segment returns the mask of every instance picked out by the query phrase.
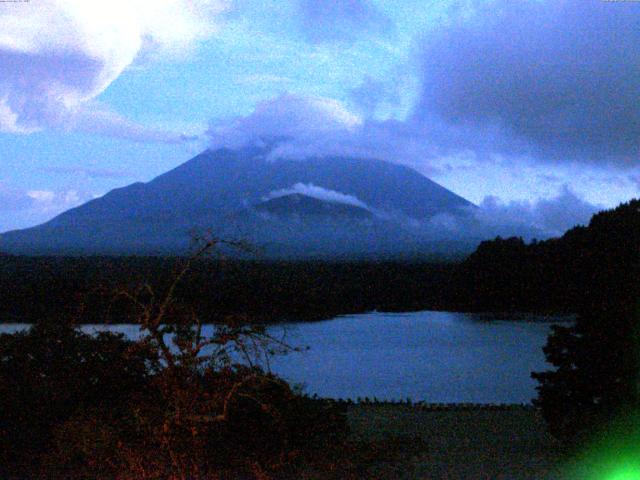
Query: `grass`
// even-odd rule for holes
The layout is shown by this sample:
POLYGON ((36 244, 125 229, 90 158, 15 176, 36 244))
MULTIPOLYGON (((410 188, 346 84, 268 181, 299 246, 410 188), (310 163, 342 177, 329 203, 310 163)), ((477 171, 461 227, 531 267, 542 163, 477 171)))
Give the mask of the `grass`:
MULTIPOLYGON (((546 431, 544 422, 536 411, 525 408, 510 408, 502 410, 474 409, 451 409, 440 411, 429 411, 409 405, 360 405, 349 406, 348 416, 354 445, 358 445, 352 478, 406 479, 458 479, 463 480, 486 479, 533 479, 538 480, 562 478, 560 471, 561 459, 560 447, 546 431)), ((309 475, 308 478, 323 478, 322 475, 309 475)))

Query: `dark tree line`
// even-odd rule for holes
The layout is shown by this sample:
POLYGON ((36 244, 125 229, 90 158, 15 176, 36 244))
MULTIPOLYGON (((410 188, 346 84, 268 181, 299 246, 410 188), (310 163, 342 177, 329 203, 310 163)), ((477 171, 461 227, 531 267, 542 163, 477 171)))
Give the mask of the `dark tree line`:
POLYGON ((490 241, 485 241, 455 270, 447 290, 447 303, 454 305, 459 309, 471 311, 504 312, 576 313, 582 301, 585 285, 590 279, 592 262, 589 230, 585 227, 575 227, 561 237, 527 244, 522 238, 514 237, 504 239, 499 237, 490 241))
POLYGON ((539 397, 534 403, 540 407, 553 432, 563 439, 577 439, 614 421, 621 415, 636 411, 640 404, 640 201, 635 200, 608 211, 601 212, 593 217, 588 227, 570 233, 564 250, 579 259, 580 284, 576 285, 581 291, 579 314, 573 327, 555 327, 544 350, 548 360, 555 368, 551 371, 534 373, 533 377, 539 381, 539 397))
MULTIPOLYGON (((588 293, 615 284, 607 278, 616 275, 608 258, 599 254, 599 247, 608 241, 608 228, 605 213, 595 216, 590 226, 573 228, 561 237, 527 244, 520 238, 497 239, 483 242, 464 262, 458 264, 387 261, 281 261, 200 259, 175 294, 182 305, 206 315, 213 321, 222 321, 229 315, 243 315, 255 322, 326 319, 337 315, 377 310, 382 311, 443 310, 489 312, 578 313, 588 293), (594 284, 594 279, 602 279, 599 286, 594 284)), ((125 285, 131 288, 150 281, 156 291, 163 291, 184 259, 174 257, 26 257, 0 256, 0 316, 3 320, 33 322, 45 317, 55 318, 62 315, 78 315, 83 322, 130 321, 133 317, 126 304, 113 302, 113 290, 125 285)))
MULTIPOLYGON (((243 315, 255 322, 326 319, 337 315, 375 310, 383 311, 405 311, 445 307, 440 304, 452 265, 396 262, 271 262, 256 260, 239 261, 204 258, 197 261, 175 293, 181 306, 195 310, 214 321, 222 321, 229 315, 243 315)), ((114 291, 125 286, 133 288, 149 282, 157 292, 165 291, 184 259, 173 257, 20 257, 0 256, 0 319, 7 321, 33 322, 41 319, 72 315, 84 322, 93 323, 134 321, 135 316, 127 302, 114 302, 114 291)))

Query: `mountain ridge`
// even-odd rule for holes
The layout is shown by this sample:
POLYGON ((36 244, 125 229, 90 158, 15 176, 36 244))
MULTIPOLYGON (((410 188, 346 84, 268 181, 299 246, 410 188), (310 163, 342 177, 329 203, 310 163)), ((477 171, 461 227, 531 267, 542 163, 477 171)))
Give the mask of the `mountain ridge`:
POLYGON ((321 256, 324 249, 328 255, 338 254, 334 245, 340 244, 346 252, 372 254, 407 249, 414 251, 421 245, 446 239, 415 227, 439 214, 467 216, 474 205, 408 167, 379 160, 344 157, 318 157, 301 160, 269 158, 270 149, 254 148, 208 150, 146 183, 138 182, 111 191, 104 196, 62 213, 48 222, 29 229, 8 232, 0 235, 0 249, 11 253, 84 254, 146 254, 185 253, 189 244, 188 232, 212 228, 219 236, 230 237, 244 236, 252 243, 289 245, 304 253, 306 244, 313 245, 312 250, 321 256), (346 219, 335 208, 320 222, 306 215, 291 221, 281 218, 270 222, 260 216, 260 205, 279 192, 297 193, 317 201, 303 200, 319 209, 321 201, 365 206, 372 214, 346 219))

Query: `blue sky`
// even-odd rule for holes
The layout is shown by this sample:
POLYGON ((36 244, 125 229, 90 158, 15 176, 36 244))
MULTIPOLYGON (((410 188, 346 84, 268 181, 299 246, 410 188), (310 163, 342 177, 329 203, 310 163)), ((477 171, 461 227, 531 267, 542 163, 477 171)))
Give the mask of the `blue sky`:
POLYGON ((278 134, 277 128, 292 128, 290 118, 297 118, 290 154, 307 155, 333 153, 374 156, 409 165, 473 202, 530 210, 554 200, 593 206, 611 206, 640 194, 639 144, 640 118, 640 3, 591 0, 472 1, 362 0, 327 1, 295 0, 208 0, 114 1, 108 11, 88 8, 85 1, 40 1, 0 4, 0 94, 0 231, 33 225, 114 188, 149 179, 184 162, 208 146, 242 141, 251 132, 278 134))

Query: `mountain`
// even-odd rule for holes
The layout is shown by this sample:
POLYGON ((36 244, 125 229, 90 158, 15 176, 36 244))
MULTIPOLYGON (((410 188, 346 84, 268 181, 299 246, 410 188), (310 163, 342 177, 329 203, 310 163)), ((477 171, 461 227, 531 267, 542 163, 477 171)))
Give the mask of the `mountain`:
POLYGON ((137 183, 118 189, 66 212, 41 225, 0 235, 0 250, 11 253, 44 254, 166 254, 187 252, 193 232, 209 229, 220 237, 246 240, 260 247, 265 255, 277 257, 356 255, 414 255, 461 248, 466 250, 472 245, 431 225, 430 221, 442 215, 466 216, 475 206, 408 167, 379 160, 338 157, 326 157, 297 160, 269 158, 270 148, 253 148, 209 150, 147 183, 137 183))

